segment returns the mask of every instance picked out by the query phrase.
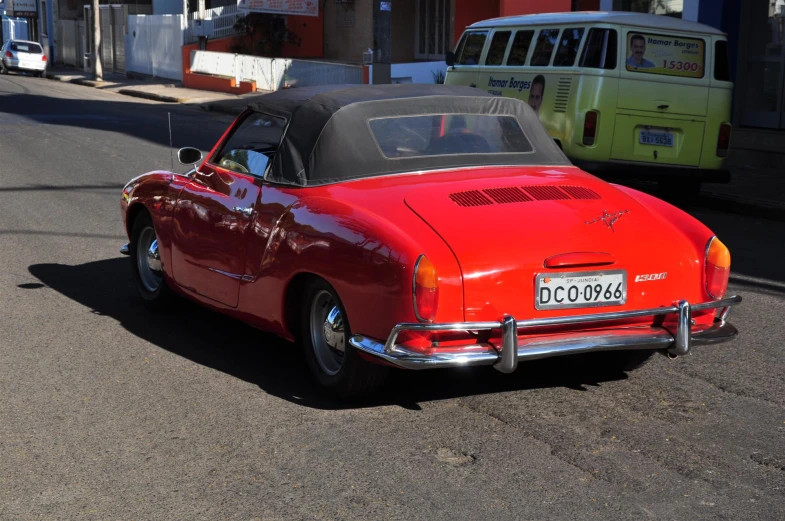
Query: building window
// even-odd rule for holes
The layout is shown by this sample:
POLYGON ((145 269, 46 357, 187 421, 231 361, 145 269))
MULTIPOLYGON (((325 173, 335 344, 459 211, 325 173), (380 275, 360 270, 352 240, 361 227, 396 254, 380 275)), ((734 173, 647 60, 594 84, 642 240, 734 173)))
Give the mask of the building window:
POLYGON ((444 59, 446 51, 451 50, 450 39, 450 26, 451 0, 417 0, 415 14, 415 59, 434 60, 444 59))
POLYGON ((621 10, 635 12, 670 16, 677 18, 681 18, 683 9, 683 0, 621 0, 621 10))

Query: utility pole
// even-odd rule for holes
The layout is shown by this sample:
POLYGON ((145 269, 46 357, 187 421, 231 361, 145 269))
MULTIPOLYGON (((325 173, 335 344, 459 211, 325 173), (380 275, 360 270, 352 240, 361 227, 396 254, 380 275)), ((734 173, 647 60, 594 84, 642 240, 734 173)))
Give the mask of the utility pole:
POLYGON ((99 0, 92 0, 93 28, 93 79, 97 81, 102 81, 102 66, 101 43, 100 13, 99 0))
POLYGON ((392 1, 373 0, 373 57, 372 82, 374 85, 391 83, 391 17, 392 1))

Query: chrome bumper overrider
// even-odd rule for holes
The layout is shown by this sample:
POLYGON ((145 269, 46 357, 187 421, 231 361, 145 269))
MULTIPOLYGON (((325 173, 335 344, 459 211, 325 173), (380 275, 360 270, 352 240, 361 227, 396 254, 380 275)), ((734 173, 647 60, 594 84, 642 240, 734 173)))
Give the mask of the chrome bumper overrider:
POLYGON ((519 361, 590 352, 620 350, 664 350, 673 355, 687 355, 693 345, 715 344, 730 340, 738 334, 735 327, 726 321, 731 307, 742 302, 739 295, 720 300, 691 305, 686 301, 680 301, 676 306, 643 310, 517 321, 509 316, 498 322, 428 323, 403 323, 395 326, 385 343, 360 335, 353 336, 349 341, 353 347, 397 366, 409 369, 423 369, 481 365, 492 365, 501 372, 509 373, 515 370, 519 361), (490 344, 468 344, 464 346, 449 346, 456 352, 427 355, 411 351, 396 343, 399 333, 406 331, 483 331, 500 330, 502 341, 501 350, 490 344), (677 315, 677 323, 672 326, 637 326, 526 336, 529 328, 592 323, 662 315, 677 315), (717 309, 714 323, 709 326, 693 326, 691 317, 692 312, 717 309), (458 352, 462 347, 475 349, 470 352, 458 352))

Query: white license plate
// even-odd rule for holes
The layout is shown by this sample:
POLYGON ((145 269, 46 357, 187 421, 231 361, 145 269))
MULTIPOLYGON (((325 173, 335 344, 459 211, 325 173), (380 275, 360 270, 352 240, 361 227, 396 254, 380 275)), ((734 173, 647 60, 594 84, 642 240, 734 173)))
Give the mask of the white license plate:
POLYGON ((642 130, 639 135, 639 140, 641 144, 663 146, 670 147, 674 147, 674 140, 673 133, 667 132, 644 131, 642 130))
POLYGON ((627 293, 627 281, 626 270, 609 270, 607 271, 558 273, 541 273, 536 275, 535 282, 535 308, 539 310, 605 306, 625 304, 627 293))

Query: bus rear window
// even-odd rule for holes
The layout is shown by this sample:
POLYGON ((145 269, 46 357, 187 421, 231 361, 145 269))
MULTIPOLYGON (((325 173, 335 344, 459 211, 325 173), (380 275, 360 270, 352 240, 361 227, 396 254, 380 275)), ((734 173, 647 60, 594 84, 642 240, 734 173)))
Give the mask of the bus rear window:
POLYGON ((540 31, 534 51, 532 56, 530 66, 548 66, 559 35, 559 29, 544 29, 540 31))
POLYGON ((704 74, 705 52, 705 43, 702 39, 678 37, 630 31, 627 35, 626 71, 695 78, 702 78, 704 74))
POLYGON ((714 79, 720 81, 730 81, 730 76, 728 54, 727 41, 715 41, 714 64, 714 79))
POLYGON ((516 32, 509 55, 507 62, 507 66, 520 66, 525 65, 526 58, 533 38, 534 32, 533 30, 521 30, 516 32))
POLYGON ((584 47, 580 63, 582 67, 605 69, 611 70, 616 68, 617 60, 617 34, 616 30, 610 29, 602 29, 594 28, 589 30, 586 43, 584 47))
POLYGON ((553 64, 554 66, 569 67, 574 65, 577 54, 584 32, 584 28, 566 28, 562 34, 553 64))

